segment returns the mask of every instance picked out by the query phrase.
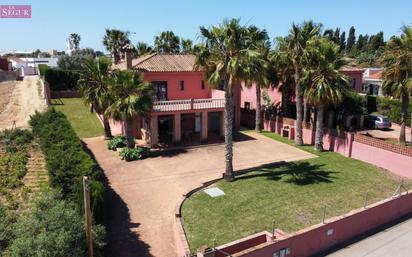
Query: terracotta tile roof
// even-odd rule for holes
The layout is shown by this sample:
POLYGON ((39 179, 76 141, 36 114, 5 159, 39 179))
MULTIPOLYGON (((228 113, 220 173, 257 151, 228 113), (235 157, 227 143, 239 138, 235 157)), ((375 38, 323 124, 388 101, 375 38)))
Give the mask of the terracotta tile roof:
POLYGON ((365 69, 355 67, 347 66, 342 66, 344 67, 340 68, 340 71, 356 71, 363 72, 365 69))
POLYGON ((374 72, 369 74, 369 76, 366 76, 363 78, 368 79, 378 79, 376 80, 382 79, 382 72, 384 71, 377 71, 379 72, 374 72))
MULTIPOLYGON (((155 53, 153 54, 149 54, 132 60, 132 69, 135 70, 145 72, 167 72, 190 71, 195 71, 195 64, 196 56, 191 54, 161 54, 155 53)), ((126 65, 125 61, 122 62, 112 67, 122 69, 126 69, 126 65)))

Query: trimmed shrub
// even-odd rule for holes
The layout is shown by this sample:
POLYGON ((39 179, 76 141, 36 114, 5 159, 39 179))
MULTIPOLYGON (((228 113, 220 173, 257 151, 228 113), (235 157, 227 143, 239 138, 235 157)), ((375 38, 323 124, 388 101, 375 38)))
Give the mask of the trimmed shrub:
POLYGON ((81 209, 83 205, 82 192, 82 176, 89 176, 90 190, 92 197, 92 211, 97 220, 101 221, 103 217, 103 198, 104 188, 101 179, 102 172, 99 169, 95 161, 86 152, 81 142, 63 113, 56 111, 53 107, 46 112, 42 113, 37 113, 31 117, 30 123, 34 135, 39 139, 41 148, 44 153, 50 180, 51 186, 60 190, 64 199, 69 198, 75 201, 81 209))
MULTIPOLYGON (((391 99, 383 97, 378 97, 376 98, 377 106, 377 112, 386 116, 388 116, 391 121, 395 123, 400 123, 401 113, 401 101, 396 99, 391 99)), ((409 127, 411 124, 412 102, 409 103, 408 114, 406 123, 409 127)))
POLYGON ((45 76, 46 71, 50 69, 50 67, 48 65, 44 64, 39 64, 38 67, 39 71, 41 76, 45 76))
POLYGON ((125 136, 116 136, 110 140, 109 141, 107 144, 108 149, 111 150, 115 151, 118 148, 122 148, 127 146, 127 141, 125 136))
POLYGON ((66 90, 71 90, 73 91, 78 89, 77 84, 77 83, 79 79, 79 74, 76 72, 67 70, 57 69, 46 69, 44 72, 45 80, 49 83, 50 89, 51 90, 59 91, 66 90))
POLYGON ((141 159, 145 157, 146 157, 150 150, 148 148, 144 147, 137 147, 133 148, 123 148, 119 154, 121 156, 122 160, 128 161, 132 161, 141 159))

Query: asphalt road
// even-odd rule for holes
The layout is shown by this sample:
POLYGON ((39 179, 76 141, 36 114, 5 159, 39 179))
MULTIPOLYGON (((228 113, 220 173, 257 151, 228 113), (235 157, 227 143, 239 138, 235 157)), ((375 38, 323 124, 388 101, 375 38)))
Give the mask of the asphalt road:
POLYGON ((338 251, 327 256, 330 257, 390 257, 412 257, 412 218, 396 225, 382 231, 338 251))

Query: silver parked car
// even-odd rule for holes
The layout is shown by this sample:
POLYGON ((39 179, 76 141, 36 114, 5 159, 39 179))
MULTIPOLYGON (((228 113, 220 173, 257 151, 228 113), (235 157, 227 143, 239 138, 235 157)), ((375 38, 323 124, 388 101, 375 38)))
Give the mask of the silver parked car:
POLYGON ((365 126, 375 129, 388 129, 392 126, 391 122, 388 117, 378 114, 371 114, 367 116, 365 120, 365 126))

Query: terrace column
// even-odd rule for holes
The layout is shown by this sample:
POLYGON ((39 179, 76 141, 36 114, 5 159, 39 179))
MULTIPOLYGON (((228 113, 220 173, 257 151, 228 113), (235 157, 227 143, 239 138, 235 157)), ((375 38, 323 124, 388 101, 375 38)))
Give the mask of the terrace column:
POLYGON ((201 115, 201 140, 202 142, 207 141, 208 137, 208 113, 207 111, 203 111, 201 115))
POLYGON ((174 116, 174 123, 173 138, 173 142, 178 143, 181 141, 181 115, 180 113, 176 113, 174 116))
POLYGON ((158 143, 158 116, 153 116, 151 117, 150 132, 150 146, 153 147, 157 145, 158 143))
POLYGON ((219 123, 220 129, 220 137, 223 139, 225 136, 224 119, 224 112, 223 110, 220 114, 220 125, 219 123))

